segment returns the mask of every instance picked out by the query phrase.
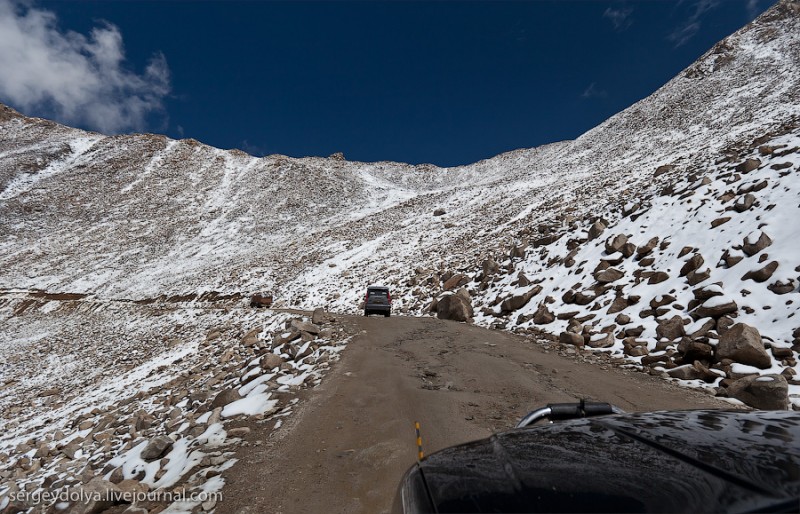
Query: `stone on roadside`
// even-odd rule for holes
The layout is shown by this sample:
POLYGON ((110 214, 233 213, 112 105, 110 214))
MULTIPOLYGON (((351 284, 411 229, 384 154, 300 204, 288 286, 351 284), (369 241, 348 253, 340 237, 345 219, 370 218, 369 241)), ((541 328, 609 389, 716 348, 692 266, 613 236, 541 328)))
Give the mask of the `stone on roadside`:
POLYGON ((555 319, 554 314, 548 309, 544 303, 541 303, 538 308, 534 315, 533 320, 535 324, 540 325, 552 323, 555 319))
POLYGON ((474 313, 471 301, 464 298, 470 298, 466 290, 462 288, 459 293, 453 294, 448 294, 444 295, 438 299, 436 310, 438 319, 450 320, 464 322, 471 322, 474 313), (466 294, 459 294, 462 290, 466 294))
POLYGON ((559 342, 563 344, 568 344, 580 347, 584 347, 584 337, 580 334, 564 331, 559 336, 559 342))

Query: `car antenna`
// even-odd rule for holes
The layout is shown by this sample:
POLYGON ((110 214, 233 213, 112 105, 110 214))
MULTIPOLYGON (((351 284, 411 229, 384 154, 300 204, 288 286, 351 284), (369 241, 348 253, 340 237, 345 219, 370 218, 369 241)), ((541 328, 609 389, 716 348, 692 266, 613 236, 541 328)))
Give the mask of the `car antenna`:
POLYGON ((424 456, 422 445, 422 439, 420 433, 420 424, 417 420, 415 423, 416 437, 416 441, 418 449, 418 462, 422 460, 424 456))

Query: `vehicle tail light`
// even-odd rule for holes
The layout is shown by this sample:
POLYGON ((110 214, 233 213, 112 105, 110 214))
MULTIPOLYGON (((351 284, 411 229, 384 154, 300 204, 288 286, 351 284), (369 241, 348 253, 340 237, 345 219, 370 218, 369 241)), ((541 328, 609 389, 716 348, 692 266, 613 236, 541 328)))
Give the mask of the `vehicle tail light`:
POLYGON ((387 293, 387 297, 390 304, 392 300, 391 295, 388 291, 387 293))

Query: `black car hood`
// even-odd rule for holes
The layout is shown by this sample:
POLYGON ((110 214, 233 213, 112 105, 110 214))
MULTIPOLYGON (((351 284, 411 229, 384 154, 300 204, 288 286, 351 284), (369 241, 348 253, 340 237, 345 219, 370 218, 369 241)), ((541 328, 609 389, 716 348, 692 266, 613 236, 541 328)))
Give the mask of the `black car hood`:
POLYGON ((418 465, 431 501, 437 512, 741 512, 778 509, 800 511, 800 414, 791 412, 672 411, 638 414, 606 416, 512 430, 487 439, 455 447, 430 455, 418 465))

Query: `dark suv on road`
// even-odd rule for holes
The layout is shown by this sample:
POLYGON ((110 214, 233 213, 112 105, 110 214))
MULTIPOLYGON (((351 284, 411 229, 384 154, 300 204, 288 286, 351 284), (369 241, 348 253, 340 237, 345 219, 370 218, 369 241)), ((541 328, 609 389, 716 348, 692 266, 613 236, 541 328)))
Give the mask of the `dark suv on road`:
POLYGON ((368 316, 371 314, 382 314, 386 317, 389 317, 391 312, 391 295, 388 287, 382 286, 368 286, 366 294, 364 308, 364 315, 368 316))

